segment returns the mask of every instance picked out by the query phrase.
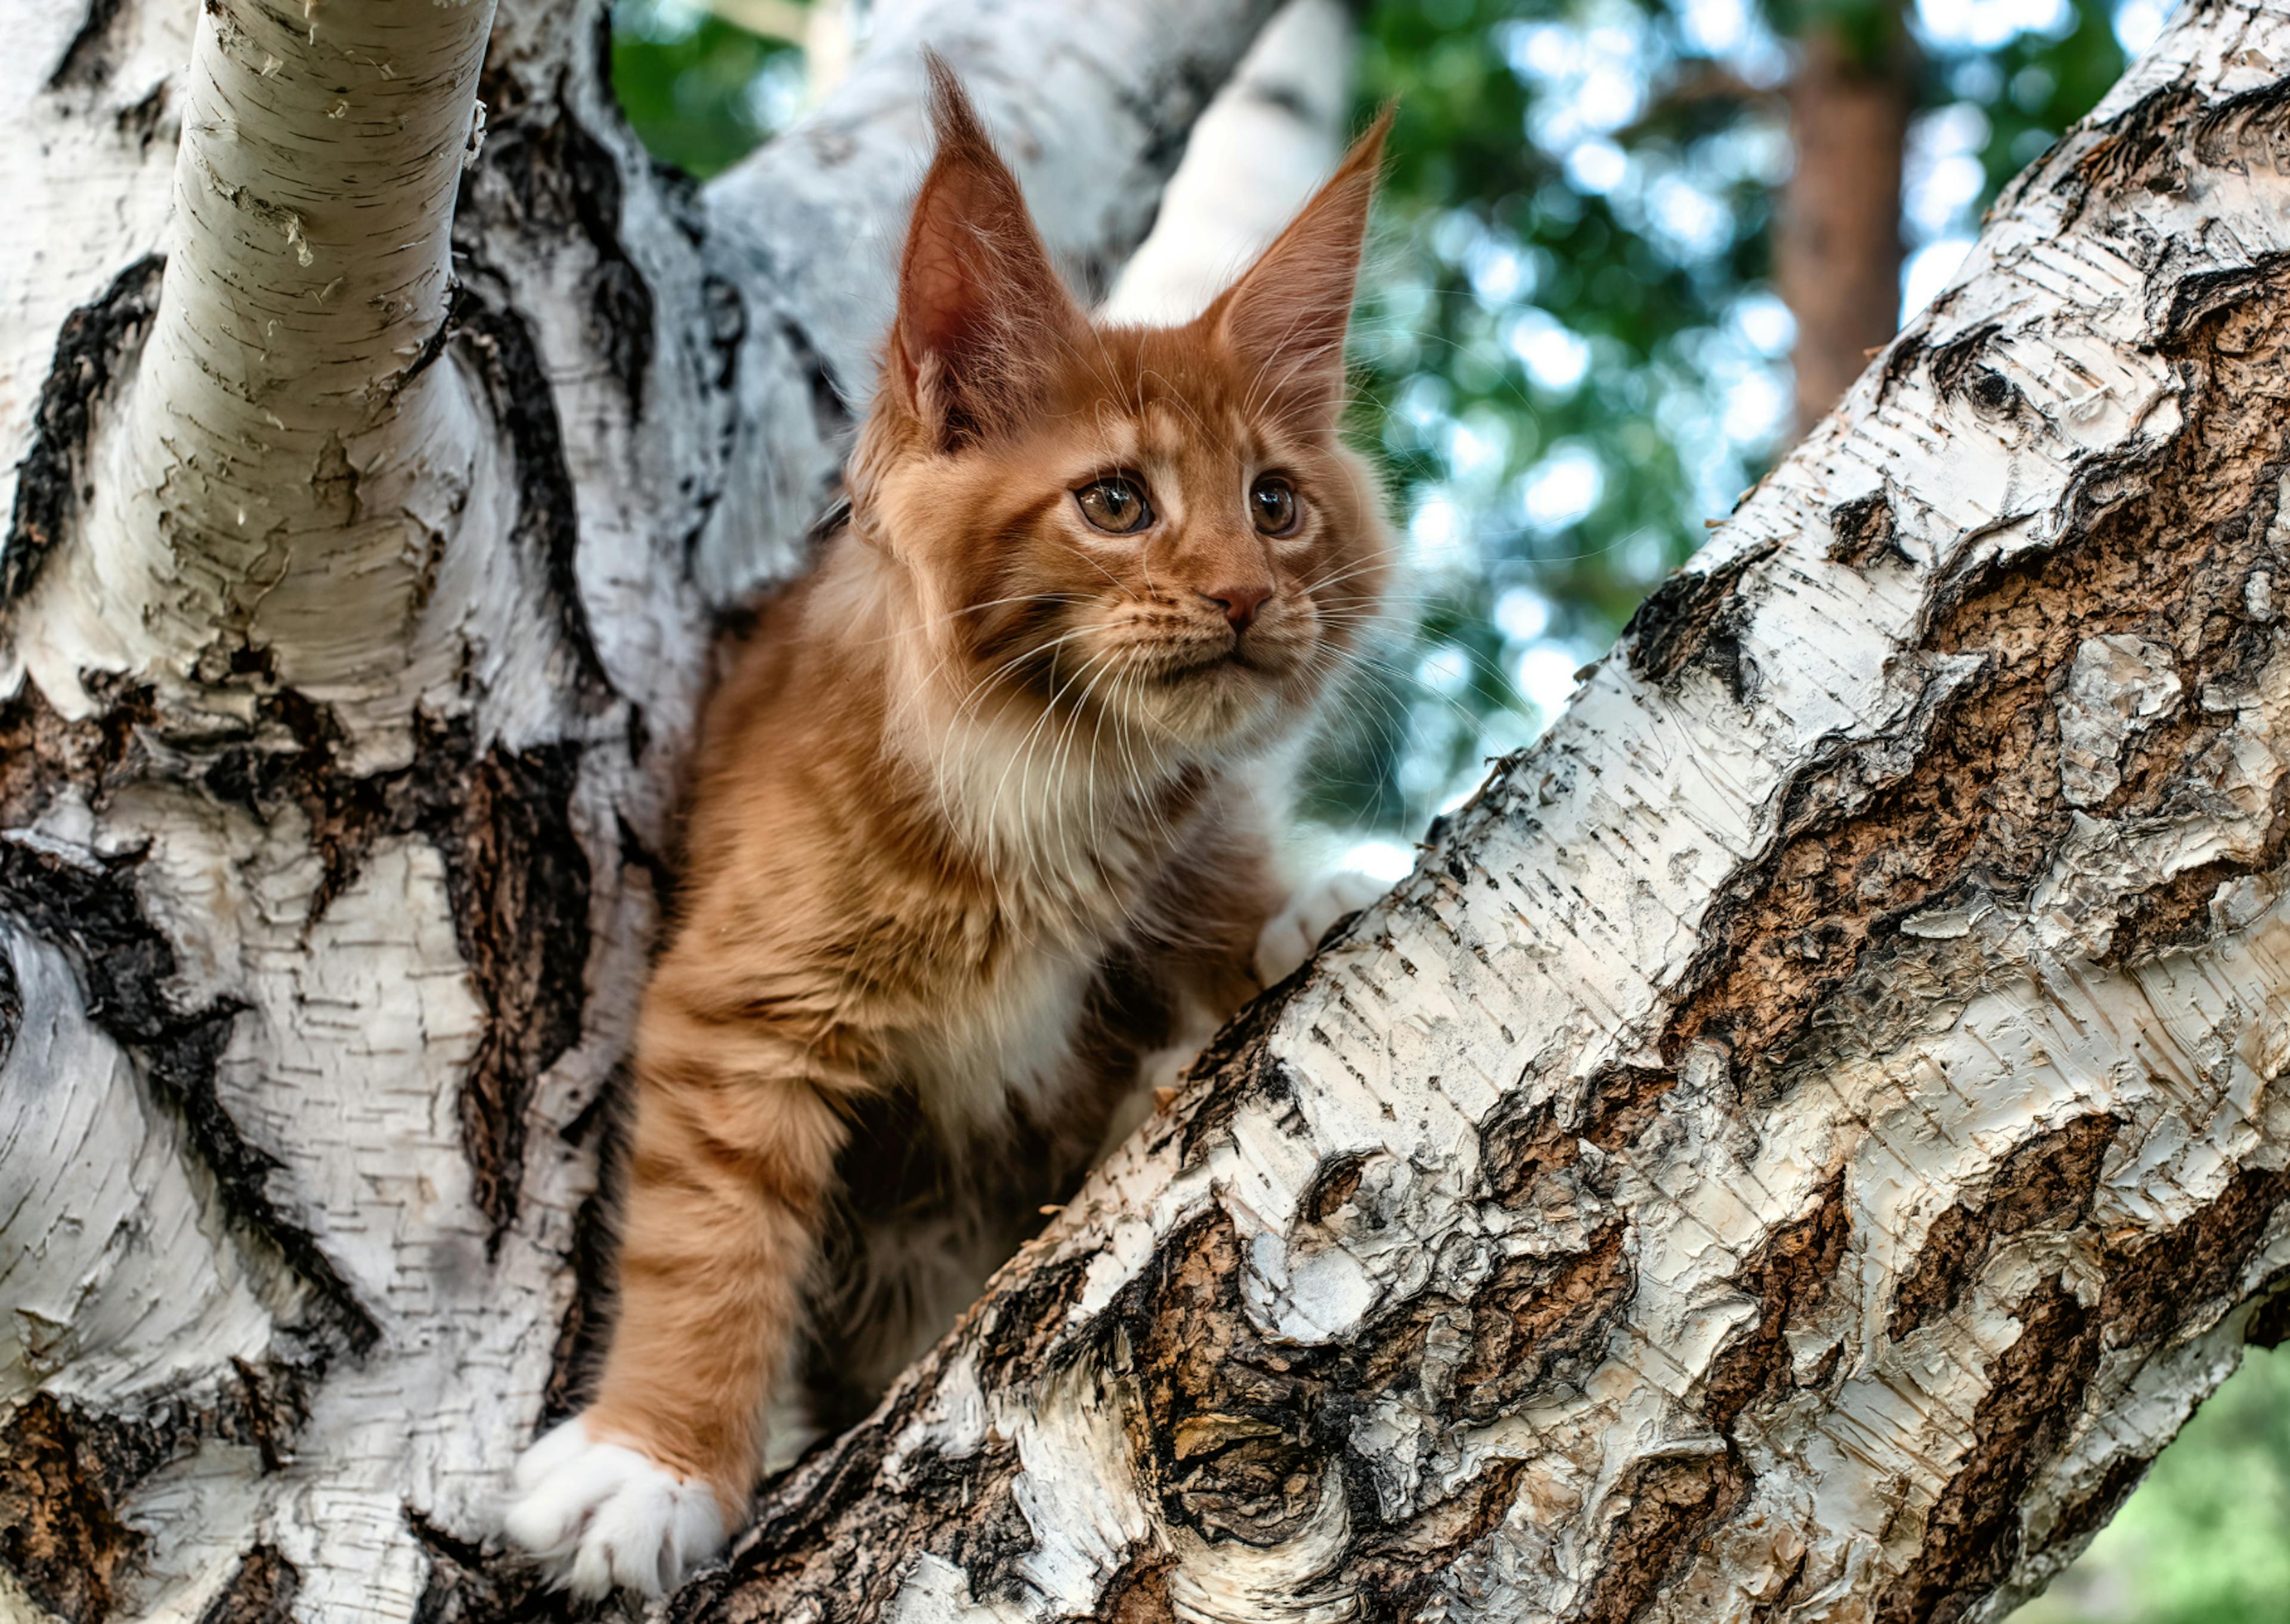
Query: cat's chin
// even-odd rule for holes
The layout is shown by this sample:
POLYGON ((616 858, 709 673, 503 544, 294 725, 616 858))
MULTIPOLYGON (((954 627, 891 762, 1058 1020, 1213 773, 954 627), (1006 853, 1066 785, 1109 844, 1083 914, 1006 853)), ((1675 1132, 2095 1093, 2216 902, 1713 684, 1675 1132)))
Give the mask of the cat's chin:
POLYGON ((1182 753, 1194 758, 1244 753, 1272 741, 1297 709, 1286 674, 1227 654, 1159 679, 1133 700, 1156 731, 1182 753))

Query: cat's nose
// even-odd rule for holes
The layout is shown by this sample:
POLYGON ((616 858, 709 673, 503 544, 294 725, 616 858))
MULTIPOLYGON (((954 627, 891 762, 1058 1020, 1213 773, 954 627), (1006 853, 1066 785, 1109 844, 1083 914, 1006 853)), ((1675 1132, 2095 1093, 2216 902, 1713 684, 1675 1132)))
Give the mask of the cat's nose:
POLYGON ((1245 630, 1253 622, 1260 607, 1274 594, 1270 583, 1243 583, 1218 586, 1206 591, 1202 595, 1218 605, 1236 631, 1245 630))

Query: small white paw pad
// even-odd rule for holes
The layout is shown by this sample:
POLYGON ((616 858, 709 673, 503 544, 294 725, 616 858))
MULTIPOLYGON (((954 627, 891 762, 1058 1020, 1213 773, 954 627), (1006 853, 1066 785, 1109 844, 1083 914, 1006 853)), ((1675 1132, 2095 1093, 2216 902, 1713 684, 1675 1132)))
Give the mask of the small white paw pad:
POLYGON ((1368 875, 1353 870, 1334 870, 1319 876, 1293 892, 1284 907, 1262 929, 1256 948, 1254 967, 1261 985, 1269 987, 1285 979, 1309 957, 1326 932, 1344 916, 1369 906, 1388 888, 1368 875))
POLYGON ((716 1497, 706 1484, 682 1480, 635 1449, 592 1439, 581 1417, 556 1427, 527 1450, 515 1469, 513 1499, 503 1520, 508 1538, 540 1559, 557 1582, 580 1597, 600 1597, 617 1584, 654 1597, 673 1589, 685 1574, 722 1550, 726 1532, 716 1497))

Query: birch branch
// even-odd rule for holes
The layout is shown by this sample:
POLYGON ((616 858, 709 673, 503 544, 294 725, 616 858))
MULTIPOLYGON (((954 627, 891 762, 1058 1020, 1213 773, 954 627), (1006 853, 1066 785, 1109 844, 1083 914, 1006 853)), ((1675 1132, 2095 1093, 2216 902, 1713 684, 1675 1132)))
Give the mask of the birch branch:
POLYGON ((110 416, 94 452, 98 500, 83 546, 52 583, 50 604, 73 604, 28 658, 46 692, 73 705, 79 665, 162 668, 186 703, 243 710, 236 700, 196 693, 254 668, 317 694, 385 681, 405 661, 408 629, 436 583, 442 551, 472 499, 492 438, 453 366, 439 366, 452 282, 449 229, 464 159, 475 142, 476 82, 493 12, 489 0, 408 5, 390 0, 217 0, 202 10, 189 71, 164 271, 152 325, 125 402, 110 416))
POLYGON ((1110 319, 1150 323, 1188 321, 1248 265, 1333 168, 1343 149, 1349 107, 1354 26, 1339 0, 1288 0, 1265 28, 1229 82, 1194 126, 1182 160, 1163 196, 1152 230, 1121 271, 1101 310, 1110 319))

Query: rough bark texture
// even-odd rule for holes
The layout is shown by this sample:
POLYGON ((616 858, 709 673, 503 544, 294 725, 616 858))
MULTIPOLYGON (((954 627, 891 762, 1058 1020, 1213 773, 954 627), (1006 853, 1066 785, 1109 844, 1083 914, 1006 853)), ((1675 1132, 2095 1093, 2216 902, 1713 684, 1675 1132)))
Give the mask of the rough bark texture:
POLYGON ((1856 47, 1831 24, 1818 25, 1805 37, 1787 94, 1794 164, 1775 218, 1774 277, 1797 324, 1794 362, 1796 430, 1808 433, 1837 404, 1864 369, 1870 354, 1892 338, 1898 327, 1901 306, 1902 163, 1917 94, 1915 57, 1900 6, 1880 4, 1867 20, 1886 35, 1882 43, 1856 47))
MULTIPOLYGON (((2194 7, 2091 120, 2014 188, 1966 271, 1591 675, 1565 721, 1438 831, 1412 877, 1219 1039, 1174 1111, 1117 1156, 870 1419, 777 1483, 732 1560, 669 1604, 676 1620, 1990 1619, 2057 1571, 2253 1337, 2278 1338, 2290 1246, 2290 638, 2278 607, 2290 560, 2288 13, 2194 7)), ((715 617, 799 564, 886 305, 888 249, 920 142, 912 29, 946 49, 1019 160, 1053 249, 1095 285, 1135 246, 1189 127, 1269 6, 1067 0, 873 9, 871 47, 812 122, 703 191, 654 173, 609 109, 598 9, 501 0, 476 82, 487 132, 452 210, 452 287, 369 313, 404 388, 260 416, 300 379, 260 330, 203 329, 234 363, 189 380, 154 342, 213 248, 167 199, 209 144, 183 66, 273 37, 238 88, 258 108, 281 74, 335 75, 348 101, 413 94, 371 59, 310 54, 388 23, 458 63, 461 7, 105 1, 27 24, 2 73, 11 202, 44 246, 0 291, 0 410, 12 441, 0 631, 0 1606, 70 1620, 494 1620, 562 1610, 487 1542, 507 1460, 579 1385, 602 1235, 593 1193, 715 617), (175 387, 219 389, 240 431, 215 457, 135 430, 175 387), (223 476, 241 456, 294 469, 291 510, 238 518, 223 476), (116 556, 183 587, 122 608, 116 556), (312 613, 335 587, 358 619, 334 632, 312 613)), ((297 233, 224 235, 324 332, 330 236, 315 202, 297 233)), ((346 205, 439 158, 454 70, 342 180, 346 205)), ((243 141, 330 116, 300 80, 243 141)))

